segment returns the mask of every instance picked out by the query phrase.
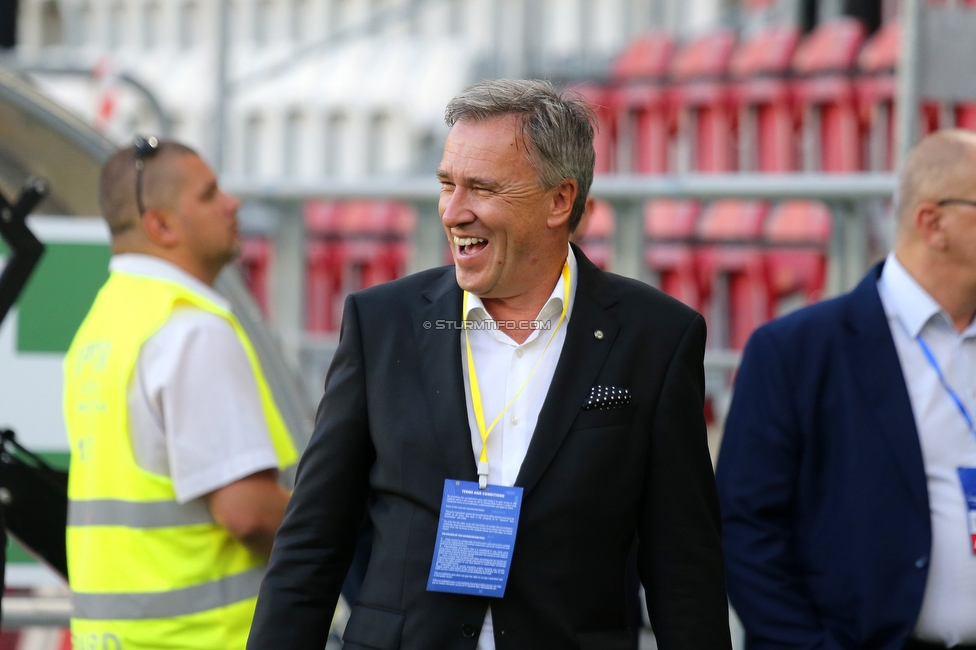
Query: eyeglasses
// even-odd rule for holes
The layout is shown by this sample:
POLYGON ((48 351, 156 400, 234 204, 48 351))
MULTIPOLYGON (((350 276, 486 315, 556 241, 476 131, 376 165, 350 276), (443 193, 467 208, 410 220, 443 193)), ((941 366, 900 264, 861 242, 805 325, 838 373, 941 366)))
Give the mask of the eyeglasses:
POLYGON ((160 145, 158 140, 154 137, 145 138, 141 136, 136 136, 133 143, 135 156, 136 177, 135 182, 136 201, 140 217, 144 216, 145 211, 145 207, 142 200, 142 185, 143 173, 146 161, 158 154, 160 145))
POLYGON ((976 200, 972 200, 952 198, 948 198, 940 200, 936 203, 936 206, 941 207, 952 204, 965 205, 971 207, 976 207, 976 200))

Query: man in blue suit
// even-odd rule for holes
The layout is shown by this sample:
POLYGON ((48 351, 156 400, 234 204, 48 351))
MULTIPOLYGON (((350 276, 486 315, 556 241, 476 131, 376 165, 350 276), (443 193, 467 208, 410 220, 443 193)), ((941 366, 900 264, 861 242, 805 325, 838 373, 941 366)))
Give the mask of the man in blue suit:
POLYGON ((944 130, 923 140, 908 157, 900 180, 897 241, 894 251, 849 294, 804 309, 757 329, 744 352, 717 469, 730 597, 746 629, 747 649, 888 650, 975 649, 976 641, 976 355, 976 133, 944 130))

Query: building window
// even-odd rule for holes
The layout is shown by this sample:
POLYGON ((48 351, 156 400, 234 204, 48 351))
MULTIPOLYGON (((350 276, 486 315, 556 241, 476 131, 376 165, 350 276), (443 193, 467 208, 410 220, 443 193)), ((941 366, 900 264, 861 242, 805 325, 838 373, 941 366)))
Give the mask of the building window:
POLYGON ((345 32, 351 26, 352 18, 352 4, 351 0, 332 0, 330 13, 331 23, 329 26, 329 33, 333 35, 337 35, 345 32))
POLYGON ((127 25, 127 14, 125 5, 121 2, 116 2, 110 7, 109 18, 109 47, 112 49, 118 49, 124 45, 127 25))
POLYGON ((452 35, 461 35, 464 31, 464 0, 448 0, 448 33, 452 35))
POLYGON ((326 135, 324 164, 324 171, 327 176, 338 176, 342 168, 343 142, 348 129, 348 119, 344 113, 338 112, 329 116, 326 127, 326 135))
POLYGON ((367 156, 366 165, 368 174, 377 175, 389 172, 391 155, 390 154, 392 131, 392 122, 389 116, 385 114, 377 114, 371 120, 367 140, 367 156))
POLYGON ((243 143, 243 169, 245 176, 253 177, 260 173, 263 157, 264 119, 259 115, 253 115, 246 121, 243 143))
POLYGON ((285 126, 284 149, 284 162, 283 169, 286 176, 296 176, 301 174, 303 158, 303 137, 305 129, 305 116, 297 110, 291 112, 287 117, 285 126))
POLYGON ((311 6, 309 0, 293 0, 291 7, 291 24, 290 35, 293 41, 301 43, 309 39, 309 28, 311 15, 311 6))
POLYGON ((198 30, 200 22, 200 18, 198 6, 196 2, 189 1, 181 4, 179 18, 179 40, 181 49, 188 50, 196 46, 198 42, 198 30))
POLYGON ((154 1, 147 4, 144 8, 142 29, 143 35, 143 42, 145 49, 152 50, 158 47, 160 42, 160 31, 162 27, 161 21, 162 15, 161 7, 159 3, 154 1))
POLYGON ((87 46, 94 44, 94 11, 92 5, 88 2, 84 2, 78 7, 77 38, 77 44, 81 46, 87 46))
POLYGON ((49 47, 63 44, 63 29, 60 10, 57 2, 53 0, 48 0, 42 5, 41 12, 41 43, 42 47, 49 47))
POLYGON ((264 47, 268 45, 270 41, 271 34, 273 7, 271 0, 260 0, 255 7, 253 30, 253 38, 254 42, 257 47, 264 47))

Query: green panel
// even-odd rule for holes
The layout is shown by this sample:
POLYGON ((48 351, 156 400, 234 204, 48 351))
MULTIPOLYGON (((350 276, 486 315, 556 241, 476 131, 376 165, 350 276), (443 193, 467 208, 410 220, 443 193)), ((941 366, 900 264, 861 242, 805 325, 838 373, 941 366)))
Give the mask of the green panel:
POLYGON ((55 452, 52 451, 48 452, 34 452, 51 466, 56 469, 67 470, 69 466, 70 458, 70 452, 55 452))
POLYGON ((8 536, 7 551, 7 563, 38 564, 38 562, 18 543, 8 536))
MULTIPOLYGON (((7 552, 7 563, 14 563, 37 564, 37 562, 22 546, 8 537, 7 552)), ((67 469, 70 457, 69 452, 39 452, 38 455, 49 464, 53 467, 61 469, 67 469)))
POLYGON ((17 347, 18 352, 46 352, 63 353, 67 351, 74 335, 88 311, 99 289, 107 279, 110 250, 108 245, 51 243, 47 245, 45 254, 19 300, 19 317, 17 347))

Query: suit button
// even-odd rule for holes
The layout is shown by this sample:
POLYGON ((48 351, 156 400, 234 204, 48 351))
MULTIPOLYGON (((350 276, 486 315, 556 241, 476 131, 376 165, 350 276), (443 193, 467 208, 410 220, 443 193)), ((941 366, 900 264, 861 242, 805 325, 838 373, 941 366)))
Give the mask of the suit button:
POLYGON ((463 623, 461 627, 461 631, 462 635, 466 638, 471 638, 475 636, 476 629, 475 626, 469 623, 463 623))
POLYGON ((928 555, 924 555, 920 557, 915 561, 915 567, 919 569, 923 569, 928 565, 929 559, 928 555))

